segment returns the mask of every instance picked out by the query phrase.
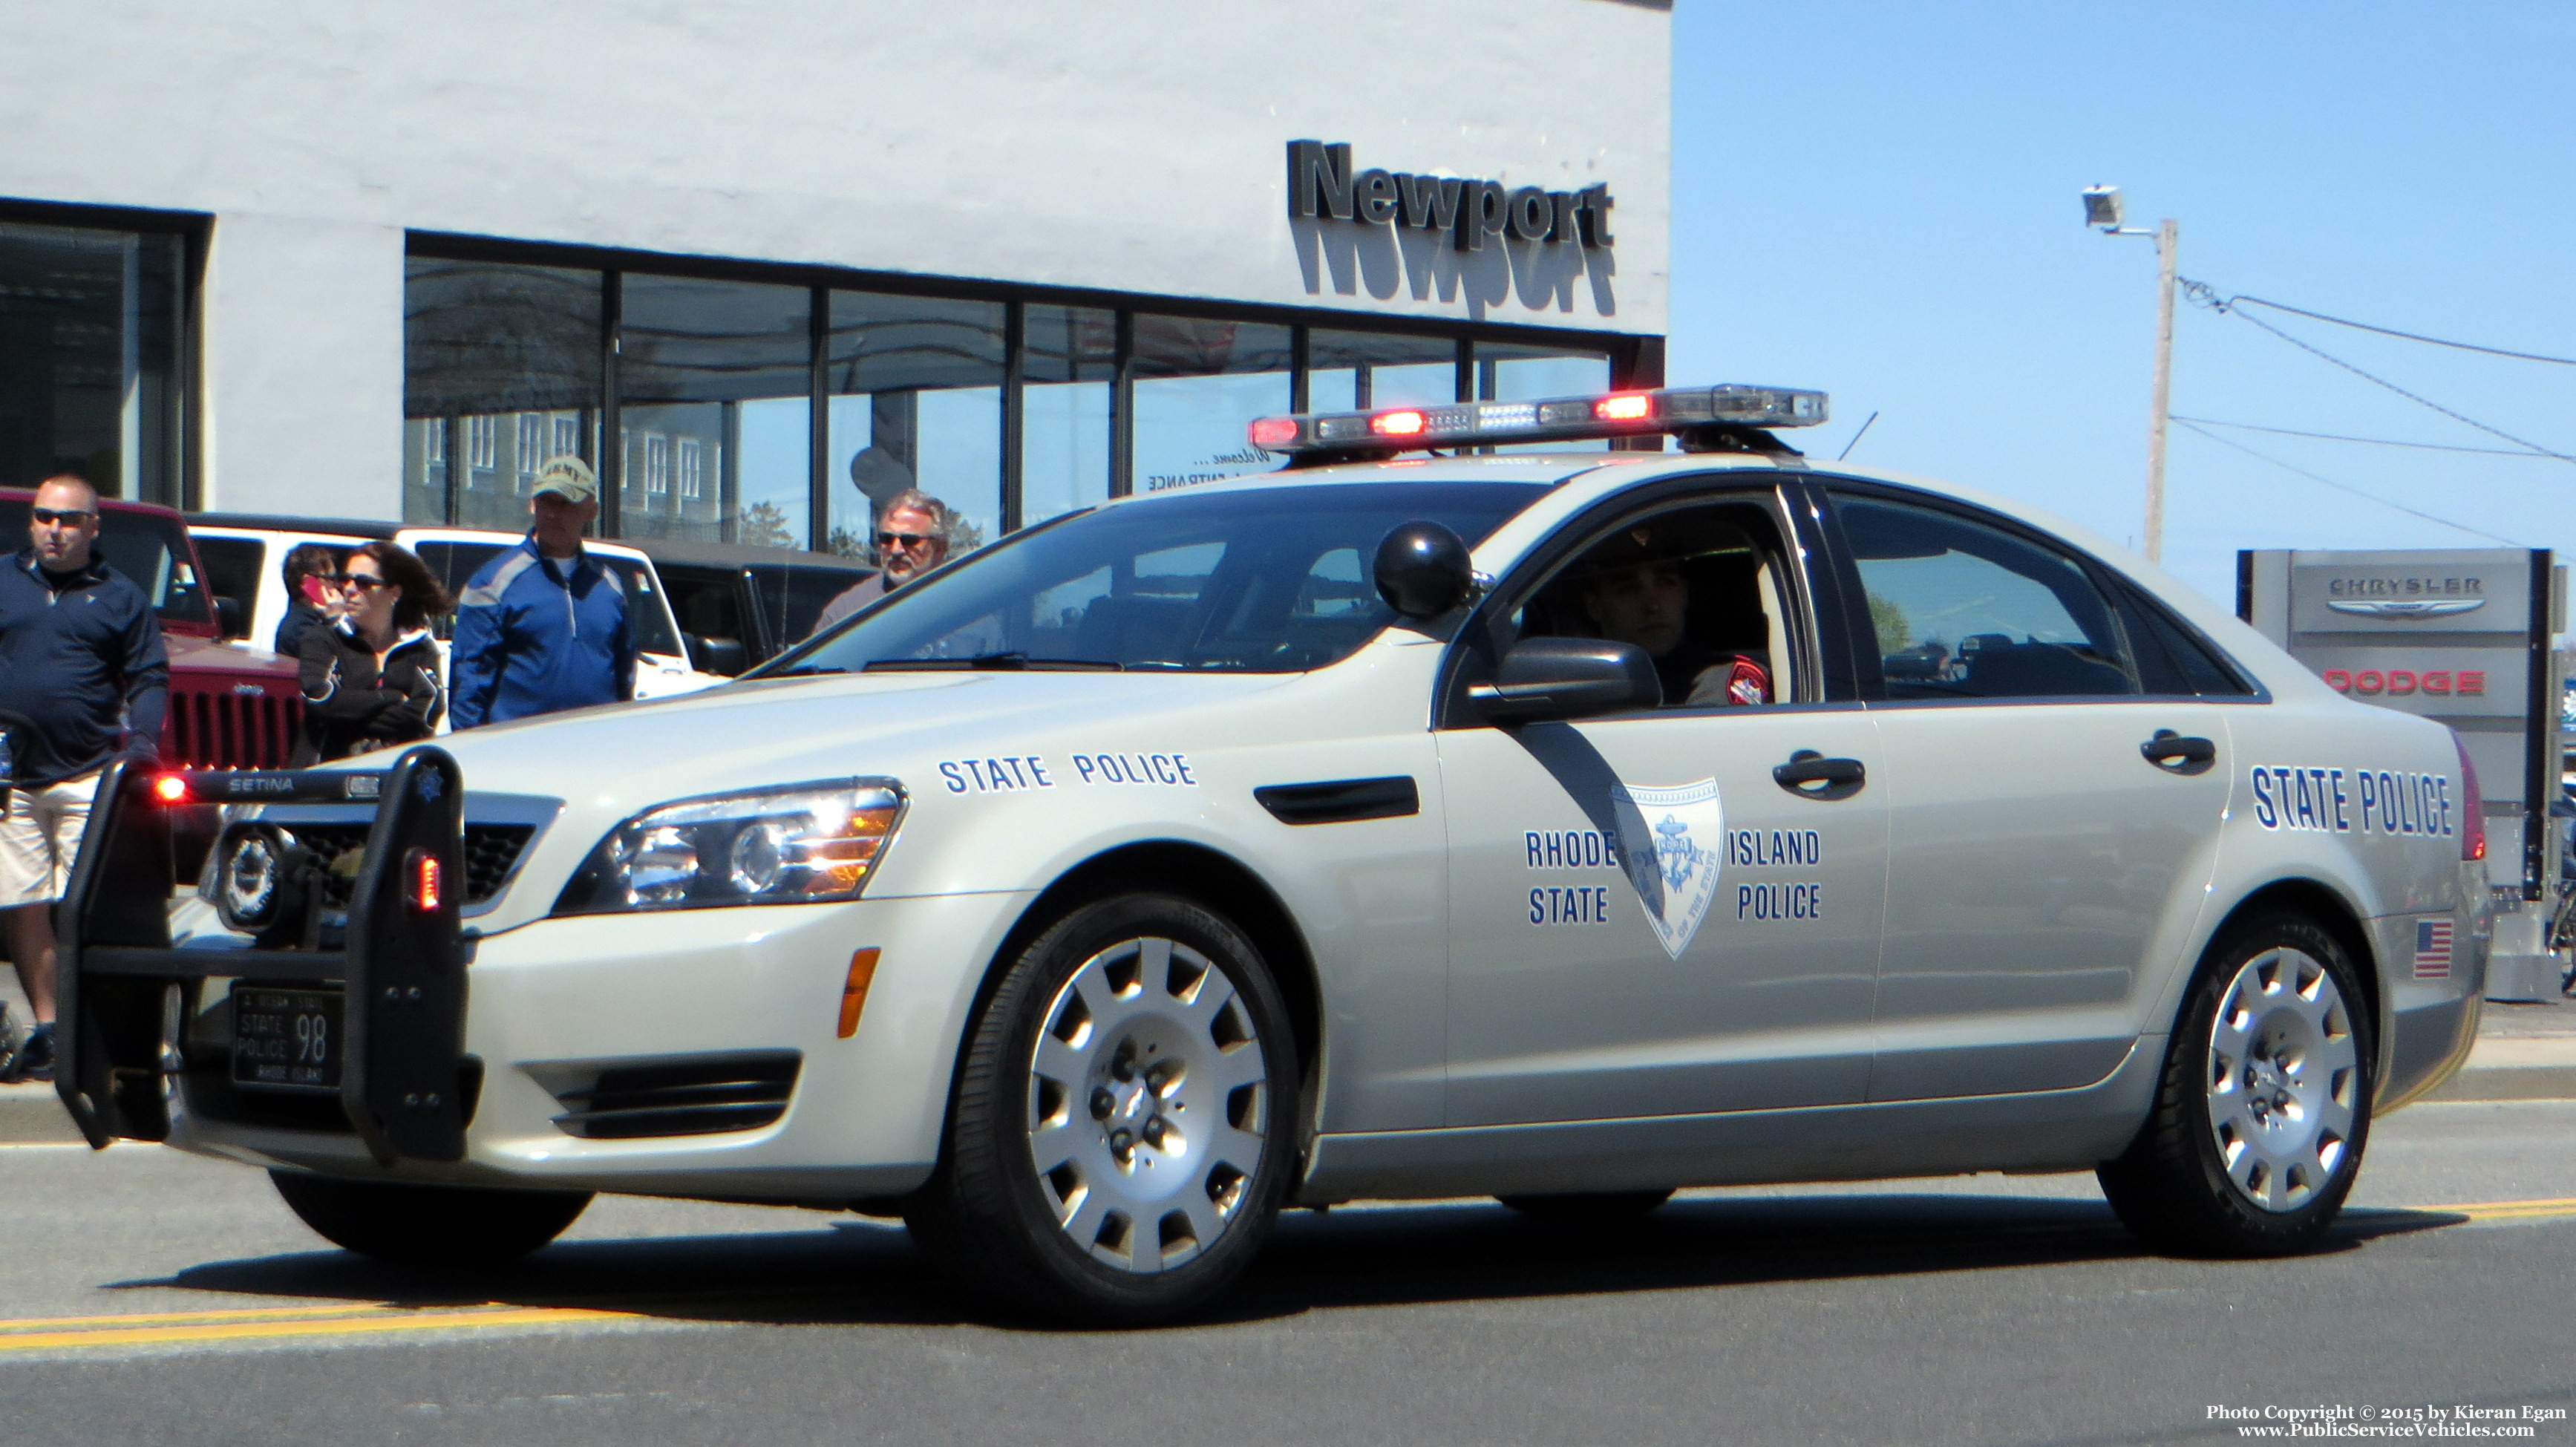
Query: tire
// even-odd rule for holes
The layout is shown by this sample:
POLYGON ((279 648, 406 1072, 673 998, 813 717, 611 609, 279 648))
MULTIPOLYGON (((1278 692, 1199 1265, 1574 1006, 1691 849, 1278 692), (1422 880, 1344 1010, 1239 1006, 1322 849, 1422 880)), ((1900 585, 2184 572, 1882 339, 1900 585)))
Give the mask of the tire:
POLYGON ((1497 1196, 1499 1203, 1534 1220, 1572 1224, 1594 1224, 1641 1217, 1661 1207, 1675 1193, 1671 1188, 1641 1191, 1497 1196))
POLYGON ((1277 1213, 1299 1150, 1299 1057, 1278 992, 1252 943, 1222 916, 1172 895, 1127 894, 1077 908, 1048 928, 1006 971, 967 1033, 941 1165, 905 1212, 913 1236, 976 1292, 1008 1310, 1065 1323, 1132 1327, 1167 1320, 1197 1307, 1231 1284, 1258 1251, 1277 1213))
POLYGON ((2314 1249, 2343 1205, 2361 1165, 2371 1119, 2376 1033, 2354 963, 2338 940, 2305 915, 2275 914, 2250 920, 2211 946, 2171 1035, 2153 1114, 2127 1152, 2096 1171, 2103 1189, 2120 1220, 2147 1245, 2170 1254, 2214 1257, 2277 1256, 2314 1249))
POLYGON ((344 1249, 382 1261, 407 1265, 451 1267, 499 1265, 514 1261, 548 1244, 569 1227, 591 1201, 591 1193, 508 1190, 347 1181, 298 1171, 271 1170, 271 1180, 288 1206, 314 1231, 344 1249))

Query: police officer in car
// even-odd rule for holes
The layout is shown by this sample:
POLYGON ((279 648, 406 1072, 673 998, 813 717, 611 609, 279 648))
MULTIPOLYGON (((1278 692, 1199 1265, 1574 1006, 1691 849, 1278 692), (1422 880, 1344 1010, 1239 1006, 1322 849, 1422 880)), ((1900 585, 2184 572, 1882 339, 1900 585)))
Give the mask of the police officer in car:
POLYGON ((1773 699, 1767 666, 1756 654, 1717 650, 1691 637, 1686 626, 1692 587, 1680 559, 1666 551, 1650 526, 1640 524, 1594 548, 1575 598, 1600 637, 1636 645, 1654 661, 1667 705, 1711 706, 1765 704, 1773 699))

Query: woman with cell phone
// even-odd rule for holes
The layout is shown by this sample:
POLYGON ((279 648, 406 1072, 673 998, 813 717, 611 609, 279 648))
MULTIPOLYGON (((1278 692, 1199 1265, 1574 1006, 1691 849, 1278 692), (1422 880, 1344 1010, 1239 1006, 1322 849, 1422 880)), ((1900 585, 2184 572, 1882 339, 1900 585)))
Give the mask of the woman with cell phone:
POLYGON ((436 644, 428 630, 429 620, 453 606, 443 588, 417 556, 393 542, 378 539, 353 550, 333 582, 344 611, 334 622, 308 630, 299 647, 305 718, 292 763, 301 767, 426 739, 434 734, 447 708, 436 644))

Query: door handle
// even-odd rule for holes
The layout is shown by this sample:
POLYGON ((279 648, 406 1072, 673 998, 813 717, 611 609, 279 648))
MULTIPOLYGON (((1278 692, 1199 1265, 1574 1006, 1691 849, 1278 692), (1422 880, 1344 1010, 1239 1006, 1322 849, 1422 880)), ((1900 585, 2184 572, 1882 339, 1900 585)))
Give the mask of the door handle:
POLYGON ((1773 778, 1784 790, 1805 797, 1826 800, 1844 799, 1858 793, 1865 785, 1866 771, 1861 761, 1850 758, 1828 758, 1813 750, 1802 749, 1793 753, 1789 761, 1773 768, 1773 778))
POLYGON ((2172 773, 2196 774, 2207 770, 2215 760, 2217 751, 2214 743, 2207 738, 2181 735, 2170 729, 2160 729, 2140 747, 2141 755, 2151 763, 2172 773))

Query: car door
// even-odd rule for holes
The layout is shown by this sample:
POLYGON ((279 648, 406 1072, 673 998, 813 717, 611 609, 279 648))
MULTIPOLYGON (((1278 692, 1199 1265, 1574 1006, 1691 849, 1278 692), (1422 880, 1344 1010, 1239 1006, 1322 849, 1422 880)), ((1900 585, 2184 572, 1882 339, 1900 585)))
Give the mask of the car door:
POLYGON ((2140 992, 2160 954, 2181 948, 2202 906, 2229 793, 2225 709, 2179 684, 2151 629, 2122 617, 2122 588, 2073 549, 2000 517, 1887 490, 1840 486, 1831 491, 1847 586, 1866 606, 1879 676, 1874 687, 1890 833, 1886 944, 1881 958, 1871 1099, 1898 1100, 2072 1088, 2103 1078, 2125 1057, 2140 1030, 2140 992))
POLYGON ((1775 488, 1697 484, 1579 522, 1504 585, 1456 645, 1438 740, 1448 836, 1451 901, 1447 1119, 1453 1126, 1589 1120, 1857 1102, 1864 1097, 1884 882, 1886 821, 1874 720, 1855 700, 1843 659, 1818 653, 1817 606, 1790 511, 1775 488), (1671 562, 1682 583, 1680 640, 1664 650, 1668 706, 1576 721, 1493 727, 1474 711, 1470 691, 1520 638, 1618 635, 1627 568, 1671 562))

